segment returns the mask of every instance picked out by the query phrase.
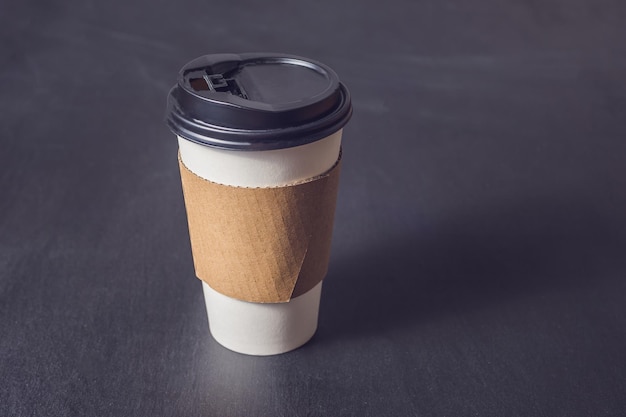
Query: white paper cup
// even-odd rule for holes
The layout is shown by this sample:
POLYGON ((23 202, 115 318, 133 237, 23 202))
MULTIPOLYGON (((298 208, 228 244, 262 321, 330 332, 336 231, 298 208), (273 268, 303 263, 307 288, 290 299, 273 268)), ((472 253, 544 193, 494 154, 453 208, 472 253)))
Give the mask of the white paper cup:
MULTIPOLYGON (((349 92, 330 68, 309 59, 279 54, 205 55, 185 65, 179 74, 178 85, 171 90, 168 99, 167 123, 178 137, 180 157, 185 167, 198 176, 212 182, 229 186, 260 188, 284 186, 316 177, 329 171, 338 161, 341 145, 342 129, 352 114, 349 92)), ((258 303, 239 300, 220 293, 203 281, 202 283, 211 335, 223 346, 237 352, 253 355, 273 355, 293 350, 307 342, 316 332, 322 281, 303 294, 281 303, 258 303)))
MULTIPOLYGON (((252 303, 231 298, 214 290, 206 283, 202 281, 210 330, 215 340, 228 349, 241 353, 253 355, 270 355, 282 353, 295 349, 306 343, 316 332, 322 281, 309 291, 285 303, 252 303)), ((242 152, 207 147, 178 137, 180 156, 187 168, 204 179, 225 185, 249 187, 265 187, 280 186, 311 178, 328 171, 336 162, 339 156, 342 130, 326 138, 301 146, 277 150, 242 152)))

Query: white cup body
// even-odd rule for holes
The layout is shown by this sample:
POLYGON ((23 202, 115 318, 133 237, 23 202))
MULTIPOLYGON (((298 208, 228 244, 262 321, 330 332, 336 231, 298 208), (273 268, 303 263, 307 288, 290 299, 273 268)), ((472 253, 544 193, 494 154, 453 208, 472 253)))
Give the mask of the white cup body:
MULTIPOLYGON (((316 331, 322 282, 307 292, 285 303, 254 303, 238 300, 219 293, 202 281, 210 330, 215 340, 228 349, 248 355, 270 355, 282 353, 298 348, 309 340, 316 331)), ((314 177, 331 169, 338 159, 340 150, 342 129, 325 138, 302 146, 275 150, 257 151, 225 150, 203 145, 178 137, 180 156, 186 167, 197 175, 207 180, 226 185, 248 187, 264 187, 281 186, 314 177)))

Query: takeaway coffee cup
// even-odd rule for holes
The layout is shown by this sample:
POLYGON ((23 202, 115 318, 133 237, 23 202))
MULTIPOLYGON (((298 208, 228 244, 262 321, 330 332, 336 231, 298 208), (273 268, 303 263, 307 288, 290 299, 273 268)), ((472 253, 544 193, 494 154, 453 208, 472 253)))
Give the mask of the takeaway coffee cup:
POLYGON ((290 55, 257 53, 205 55, 190 62, 180 70, 177 84, 169 93, 166 121, 178 138, 180 168, 196 275, 201 278, 211 334, 223 346, 237 352, 254 355, 270 355, 290 351, 306 343, 316 331, 322 282, 327 270, 340 165, 342 128, 349 120, 352 110, 349 92, 330 68, 312 60, 290 55))

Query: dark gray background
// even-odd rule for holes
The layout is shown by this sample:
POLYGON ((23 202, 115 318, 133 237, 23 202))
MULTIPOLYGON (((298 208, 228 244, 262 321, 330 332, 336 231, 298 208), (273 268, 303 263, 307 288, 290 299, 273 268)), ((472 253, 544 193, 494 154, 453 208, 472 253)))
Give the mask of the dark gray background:
POLYGON ((626 416, 626 4, 620 0, 516 0, 240 2, 180 1, 0 1, 0 416, 626 416), (166 95, 183 63, 207 52, 281 51, 315 58, 333 67, 352 92, 355 114, 344 135, 344 160, 330 271, 325 284, 318 332, 310 344, 292 353, 270 358, 246 357, 223 349, 209 337, 200 284, 194 277, 173 136, 163 122, 166 95))

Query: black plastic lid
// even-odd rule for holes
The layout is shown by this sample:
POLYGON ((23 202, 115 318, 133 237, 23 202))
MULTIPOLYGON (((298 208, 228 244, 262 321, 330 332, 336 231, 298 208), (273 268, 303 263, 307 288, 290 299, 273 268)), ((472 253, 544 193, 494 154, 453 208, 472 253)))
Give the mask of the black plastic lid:
POLYGON ((308 59, 290 55, 259 53, 219 54, 202 56, 186 64, 179 73, 177 85, 173 87, 168 96, 166 122, 175 133, 188 140, 214 147, 243 150, 266 150, 293 147, 319 140, 337 131, 346 124, 352 113, 350 95, 333 70, 322 64, 308 59))

